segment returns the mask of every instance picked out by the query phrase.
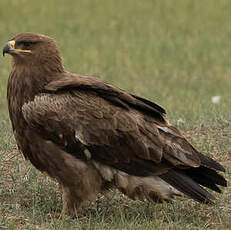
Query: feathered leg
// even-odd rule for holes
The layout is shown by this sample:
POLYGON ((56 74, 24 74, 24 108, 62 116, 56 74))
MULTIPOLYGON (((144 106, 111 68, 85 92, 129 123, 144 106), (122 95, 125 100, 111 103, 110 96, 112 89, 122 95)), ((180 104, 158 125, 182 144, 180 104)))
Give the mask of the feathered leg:
POLYGON ((62 190, 63 192, 62 196, 63 204, 63 213, 69 216, 76 216, 82 213, 83 211, 82 209, 83 205, 83 201, 76 193, 74 188, 71 188, 66 186, 62 186, 62 190))

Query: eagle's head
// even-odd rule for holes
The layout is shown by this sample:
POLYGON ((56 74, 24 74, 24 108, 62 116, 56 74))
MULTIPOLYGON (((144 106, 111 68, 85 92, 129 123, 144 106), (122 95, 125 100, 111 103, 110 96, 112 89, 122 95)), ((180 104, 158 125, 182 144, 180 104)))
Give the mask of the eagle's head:
POLYGON ((36 67, 50 69, 52 66, 53 72, 55 67, 58 71, 59 69, 63 69, 61 59, 55 40, 45 35, 28 32, 24 32, 16 35, 8 41, 5 45, 3 49, 3 57, 6 53, 12 55, 13 59, 13 63, 17 65, 30 66, 30 68, 36 67))

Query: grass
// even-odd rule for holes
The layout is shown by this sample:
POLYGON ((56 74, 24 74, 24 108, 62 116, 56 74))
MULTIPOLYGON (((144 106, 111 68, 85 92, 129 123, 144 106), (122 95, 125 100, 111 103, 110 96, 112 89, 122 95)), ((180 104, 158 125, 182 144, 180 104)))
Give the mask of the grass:
MULTIPOLYGON (((167 109, 169 120, 183 130, 190 140, 200 151, 213 157, 221 162, 231 171, 231 122, 230 115, 231 93, 231 50, 230 39, 231 35, 230 18, 231 2, 227 0, 206 0, 202 1, 182 0, 174 1, 160 0, 148 0, 144 1, 134 0, 122 1, 98 0, 60 1, 62 0, 32 1, 20 0, 14 1, 0 0, 0 39, 2 46, 11 37, 17 33, 24 31, 30 31, 43 33, 55 38, 61 50, 66 69, 73 72, 97 76, 128 91, 147 98, 160 104, 167 109), (221 100, 219 104, 211 104, 211 97, 220 94, 221 100)), ((218 200, 215 206, 210 207, 201 205, 191 201, 177 201, 172 204, 156 205, 129 200, 117 192, 112 191, 104 196, 99 196, 98 200, 90 206, 85 215, 75 219, 71 219, 59 214, 62 206, 60 193, 56 184, 36 170, 18 154, 8 118, 6 102, 6 90, 7 80, 10 70, 10 57, 0 59, 0 163, 0 229, 231 229, 231 201, 230 197, 231 187, 225 188, 223 195, 217 195, 218 200)), ((226 173, 226 177, 230 182, 230 174, 226 173)))

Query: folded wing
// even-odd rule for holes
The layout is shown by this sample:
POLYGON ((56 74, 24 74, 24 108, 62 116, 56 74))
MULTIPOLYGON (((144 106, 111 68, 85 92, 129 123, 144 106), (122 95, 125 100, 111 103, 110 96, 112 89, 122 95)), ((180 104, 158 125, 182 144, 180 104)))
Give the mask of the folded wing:
POLYGON ((206 191, 199 184, 219 192, 217 185, 227 186, 224 178, 214 170, 224 171, 224 168, 217 162, 203 155, 193 148, 177 129, 169 125, 165 117, 165 111, 158 105, 145 99, 127 93, 119 89, 94 78, 82 76, 72 75, 66 73, 59 80, 52 82, 46 86, 46 92, 35 97, 35 100, 23 105, 23 114, 25 119, 32 129, 45 139, 51 140, 62 149, 78 158, 85 160, 91 159, 112 167, 132 175, 139 176, 146 176, 157 175, 175 188, 200 202, 204 202, 208 203, 214 198, 206 191))

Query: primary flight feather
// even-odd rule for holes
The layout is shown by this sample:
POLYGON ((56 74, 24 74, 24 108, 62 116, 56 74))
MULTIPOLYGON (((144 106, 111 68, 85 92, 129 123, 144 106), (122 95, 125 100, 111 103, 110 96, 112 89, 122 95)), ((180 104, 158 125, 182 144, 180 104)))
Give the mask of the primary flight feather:
POLYGON ((189 197, 202 203, 211 203, 214 198, 204 187, 208 188, 217 192, 221 192, 219 185, 226 186, 226 179, 216 171, 225 171, 223 167, 214 160, 198 152, 185 138, 178 129, 170 125, 166 118, 165 110, 155 103, 128 93, 118 88, 93 77, 76 75, 66 71, 63 66, 55 40, 44 35, 32 33, 20 33, 11 39, 3 48, 3 55, 7 53, 13 56, 12 68, 8 82, 7 94, 9 113, 15 138, 19 149, 28 160, 39 170, 45 172, 51 177, 58 181, 63 190, 63 210, 70 215, 74 215, 79 212, 86 201, 94 200, 97 194, 106 190, 109 184, 115 187, 132 199, 147 199, 157 202, 168 201, 176 196, 185 194, 189 197))

